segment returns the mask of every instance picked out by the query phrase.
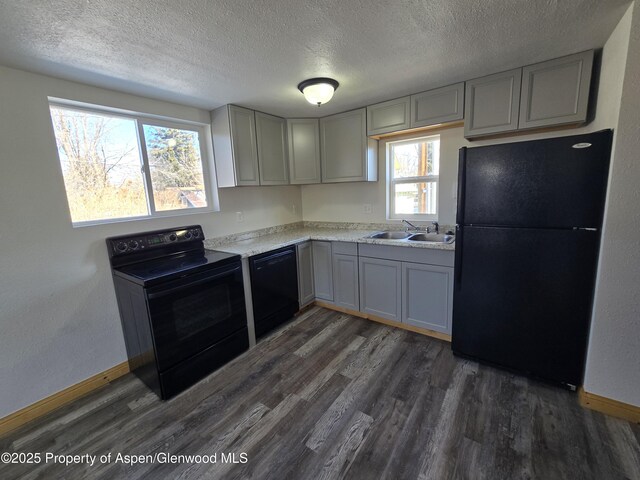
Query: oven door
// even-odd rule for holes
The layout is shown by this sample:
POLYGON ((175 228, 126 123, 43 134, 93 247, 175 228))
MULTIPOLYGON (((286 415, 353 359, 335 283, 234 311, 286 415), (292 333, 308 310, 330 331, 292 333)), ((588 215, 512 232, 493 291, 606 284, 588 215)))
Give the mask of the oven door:
POLYGON ((148 289, 146 293, 158 368, 163 371, 215 344, 235 332, 247 326, 242 274, 240 262, 233 265, 217 268, 194 274, 148 289))

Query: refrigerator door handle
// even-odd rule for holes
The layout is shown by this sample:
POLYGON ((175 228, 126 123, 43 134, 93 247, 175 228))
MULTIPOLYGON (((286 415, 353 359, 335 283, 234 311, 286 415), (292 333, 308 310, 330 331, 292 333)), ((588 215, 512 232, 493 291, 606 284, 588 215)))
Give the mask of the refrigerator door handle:
POLYGON ((456 227, 461 224, 465 224, 464 216, 465 204, 465 196, 466 190, 465 186, 466 182, 466 161, 467 147, 462 147, 459 151, 458 181, 457 205, 456 218, 456 227))
POLYGON ((463 228, 458 224, 456 224, 456 229, 455 234, 456 243, 454 263, 454 271, 455 275, 454 282, 454 291, 461 291, 462 260, 463 254, 463 228))

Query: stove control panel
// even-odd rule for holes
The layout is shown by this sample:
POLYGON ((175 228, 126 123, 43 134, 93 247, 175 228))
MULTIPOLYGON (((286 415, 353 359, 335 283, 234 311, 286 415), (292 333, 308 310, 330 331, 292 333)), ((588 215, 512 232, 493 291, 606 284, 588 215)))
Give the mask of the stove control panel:
POLYGON ((110 251, 110 256, 129 254, 174 244, 183 244, 189 242, 201 242, 205 239, 201 226, 197 225, 168 230, 156 231, 111 238, 107 239, 107 243, 110 251))

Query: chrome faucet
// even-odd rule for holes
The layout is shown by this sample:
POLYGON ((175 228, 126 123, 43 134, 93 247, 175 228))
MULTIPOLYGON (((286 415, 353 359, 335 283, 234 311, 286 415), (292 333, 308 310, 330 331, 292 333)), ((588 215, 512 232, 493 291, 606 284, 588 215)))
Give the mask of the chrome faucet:
POLYGON ((410 222, 404 219, 402 219, 401 222, 405 224, 406 224, 406 230, 407 232, 412 231, 418 231, 423 230, 422 228, 417 226, 410 222))
MULTIPOLYGON (((439 234, 439 223, 436 221, 431 222, 431 224, 432 226, 433 224, 434 232, 437 234, 439 234)), ((431 228, 429 227, 427 227, 427 233, 431 233, 431 228)))

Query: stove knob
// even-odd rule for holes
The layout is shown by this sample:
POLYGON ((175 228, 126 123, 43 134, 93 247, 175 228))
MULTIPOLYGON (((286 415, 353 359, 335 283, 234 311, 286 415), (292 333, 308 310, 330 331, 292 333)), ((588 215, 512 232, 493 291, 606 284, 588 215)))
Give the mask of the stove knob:
POLYGON ((200 231, 197 229, 195 229, 192 231, 194 238, 199 238, 200 236, 200 231))
POLYGON ((116 250, 121 253, 126 251, 128 248, 126 243, 121 241, 116 244, 116 250))
POLYGON ((128 245, 130 249, 135 250, 137 249, 139 245, 138 241, 134 240, 131 240, 128 245))
POLYGON ((170 242, 171 240, 172 242, 177 240, 177 235, 175 234, 170 234, 169 238, 170 242))
POLYGON ((192 233, 191 231, 187 231, 184 236, 186 240, 187 239, 188 240, 192 238, 192 233))

